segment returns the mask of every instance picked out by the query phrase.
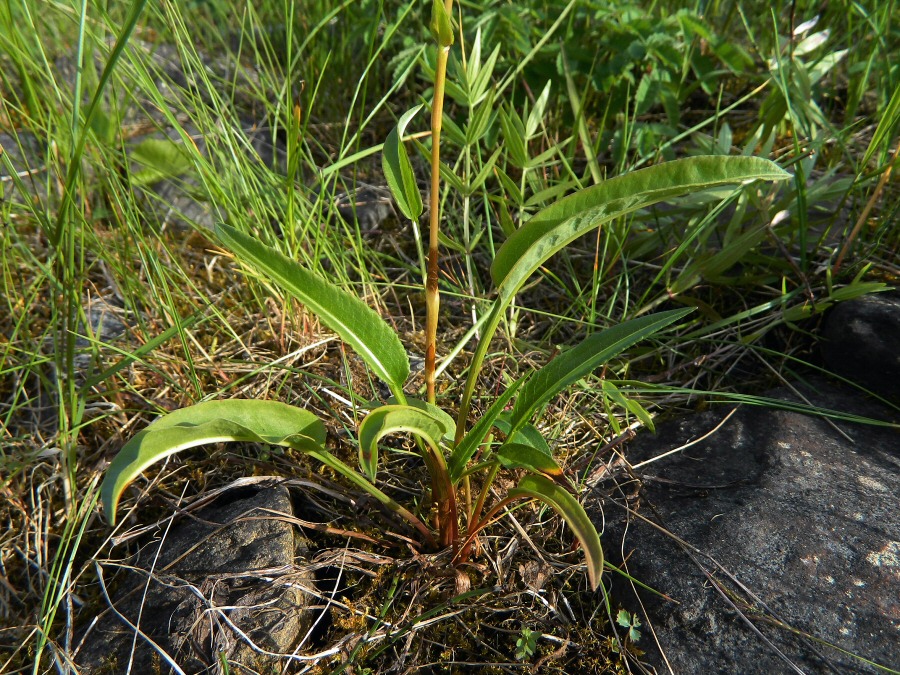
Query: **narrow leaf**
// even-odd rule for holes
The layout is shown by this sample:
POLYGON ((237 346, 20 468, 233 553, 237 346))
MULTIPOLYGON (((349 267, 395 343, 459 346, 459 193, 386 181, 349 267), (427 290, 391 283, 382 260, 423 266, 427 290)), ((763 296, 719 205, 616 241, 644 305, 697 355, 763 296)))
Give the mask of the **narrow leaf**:
POLYGON ((321 421, 310 412, 276 401, 246 400, 208 401, 175 411, 159 419, 130 439, 122 448, 108 469, 101 488, 101 497, 110 522, 115 523, 117 505, 123 491, 137 476, 154 463, 182 450, 206 444, 230 441, 241 441, 293 446, 297 443, 321 447, 325 439, 325 428, 321 421))
POLYGON ((529 277, 549 258, 575 239, 606 222, 662 201, 716 186, 764 180, 782 180, 792 177, 769 160, 753 157, 702 156, 668 162, 613 178, 564 198, 538 213, 511 235, 498 252, 491 269, 492 276, 498 287, 498 296, 482 329, 482 336, 475 350, 461 401, 458 426, 468 413, 477 377, 491 341, 506 309, 529 277))
POLYGON ((391 130, 384 144, 382 158, 382 167, 391 192, 398 206, 405 217, 412 221, 417 221, 423 211, 423 203, 410 160, 405 146, 402 141, 402 137, 408 124, 423 106, 419 105, 405 113, 400 118, 396 127, 391 130))
POLYGON ((865 171, 866 166, 881 144, 900 119, 900 83, 898 83, 889 102, 879 118, 879 122, 867 148, 860 166, 860 171, 865 171))
POLYGON ((614 402, 633 414, 640 420, 642 424, 652 432, 655 432, 655 427, 652 416, 648 412, 639 402, 624 395, 612 381, 605 379, 601 383, 604 394, 614 402))
POLYGON ((526 145, 524 125, 515 110, 511 109, 508 114, 502 107, 499 112, 500 116, 500 123, 510 160, 517 168, 524 168, 528 162, 528 157, 526 145))
POLYGON ((522 390, 515 403, 510 420, 511 428, 513 432, 527 423, 539 408, 564 389, 590 373, 596 368, 641 340, 656 333, 690 313, 694 309, 688 308, 667 311, 631 320, 590 336, 574 348, 561 354, 534 374, 522 390))
POLYGON ((603 550, 597 530, 580 503, 566 490, 544 476, 530 474, 522 479, 517 487, 509 491, 509 497, 531 497, 539 499, 550 506, 562 516, 580 542, 585 553, 589 579, 592 590, 596 590, 600 583, 604 562, 603 550))
POLYGON ((564 476, 561 468, 550 455, 529 444, 512 442, 503 444, 496 452, 496 459, 506 468, 510 469, 523 468, 535 473, 542 474, 554 479, 560 479, 564 476))
POLYGON ((380 316, 363 302, 307 270, 296 262, 247 235, 227 225, 217 224, 216 231, 223 243, 235 253, 239 259, 269 278, 280 288, 299 300, 354 349, 380 379, 387 383, 396 397, 403 401, 403 386, 410 371, 407 355, 397 335, 380 316))
POLYGON ((432 34, 441 48, 448 48, 453 44, 454 40, 451 18, 444 4, 444 0, 433 0, 432 5, 432 14, 430 27, 432 34))
POLYGON ((395 433, 408 433, 420 437, 436 452, 439 447, 440 441, 446 431, 446 424, 444 418, 433 415, 430 411, 408 405, 386 405, 371 411, 361 423, 359 431, 359 462, 363 472, 373 481, 377 472, 378 443, 384 436, 395 433))

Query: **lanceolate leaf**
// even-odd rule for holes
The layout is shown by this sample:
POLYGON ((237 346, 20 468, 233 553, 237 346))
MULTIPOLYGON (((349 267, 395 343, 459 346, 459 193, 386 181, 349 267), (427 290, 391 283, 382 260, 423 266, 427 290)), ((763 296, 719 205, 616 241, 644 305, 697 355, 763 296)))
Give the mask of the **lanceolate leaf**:
POLYGON ((118 501, 126 486, 152 464, 182 450, 206 444, 229 441, 243 441, 292 446, 297 445, 320 448, 325 441, 325 428, 321 421, 310 412, 275 401, 240 400, 211 401, 174 411, 156 421, 130 439, 122 448, 108 469, 101 488, 101 497, 110 522, 115 522, 118 501))
POLYGON ((581 505, 568 491, 544 476, 530 474, 522 479, 517 487, 509 490, 509 497, 532 497, 543 501, 559 513, 570 527, 584 549, 589 579, 592 590, 596 590, 600 582, 604 563, 603 551, 599 536, 594 525, 581 505))
POLYGON ((408 433, 418 436, 429 445, 434 454, 439 455, 439 443, 446 430, 444 419, 432 414, 428 410, 406 405, 387 405, 374 410, 366 416, 360 426, 359 435, 359 459, 362 470, 369 478, 374 480, 377 469, 378 443, 384 436, 395 433, 408 433))
MULTIPOLYGON (((426 413, 436 421, 442 425, 443 431, 443 438, 448 441, 452 441, 455 427, 455 422, 451 416, 441 408, 424 400, 413 398, 407 398, 406 405, 416 408, 426 413)), ((399 404, 392 396, 387 403, 391 404, 399 404)))
POLYGON ((437 42, 440 48, 448 48, 454 43, 454 37, 451 18, 444 4, 444 0, 433 0, 432 4, 431 31, 437 42))
POLYGON ((175 411, 157 420, 126 443, 110 465, 101 487, 101 498, 109 520, 115 524, 118 502, 126 486, 144 470, 154 463, 182 450, 212 443, 235 441, 264 443, 289 447, 304 452, 342 475, 386 507, 404 518, 420 532, 426 541, 434 543, 433 537, 421 520, 381 491, 359 474, 324 449, 325 427, 312 413, 277 401, 235 400, 211 401, 175 411))
POLYGON ((238 258, 269 278, 280 288, 299 300, 354 349, 380 379, 387 383, 398 400, 404 400, 403 385, 409 374, 408 357, 397 335, 377 313, 360 300, 319 277, 289 258, 230 226, 219 224, 215 230, 226 246, 236 253, 238 258))
POLYGON ((412 221, 417 221, 423 210, 423 203, 414 172, 405 147, 402 141, 402 137, 408 124, 422 106, 420 105, 408 111, 400 117, 397 126, 391 130, 384 144, 382 158, 382 167, 391 192, 398 206, 405 217, 412 221))
POLYGON ((510 420, 512 433, 528 422, 536 411, 554 396, 610 359, 641 340, 659 331, 693 311, 691 308, 663 312, 631 320, 590 336, 574 348, 561 354, 534 374, 523 388, 515 403, 510 420))
POLYGON ((490 272, 498 288, 498 296, 482 329, 482 336, 476 348, 461 401, 457 434, 468 413, 475 384, 490 343, 506 309, 528 278, 549 258, 575 239, 606 222, 648 206, 694 192, 722 185, 746 183, 758 180, 784 180, 791 176, 769 160, 752 157, 715 156, 690 158, 668 162, 613 178, 564 198, 538 213, 511 235, 498 252, 490 272))
POLYGON ((769 160, 753 157, 701 156, 667 162, 612 178, 596 186, 582 190, 559 201, 533 216, 504 243, 492 264, 491 273, 502 297, 515 293, 534 271, 550 257, 574 240, 602 223, 667 199, 718 186, 751 182, 757 180, 784 180, 791 176, 769 160))
POLYGON ((537 427, 532 424, 524 424, 514 431, 510 422, 512 418, 512 409, 502 415, 494 425, 507 436, 507 443, 522 443, 542 452, 546 455, 552 455, 552 451, 546 439, 537 427))
POLYGON ((550 455, 528 444, 512 442, 503 444, 496 452, 496 457, 503 466, 510 469, 523 468, 533 472, 543 474, 554 479, 560 479, 564 476, 561 468, 550 455))

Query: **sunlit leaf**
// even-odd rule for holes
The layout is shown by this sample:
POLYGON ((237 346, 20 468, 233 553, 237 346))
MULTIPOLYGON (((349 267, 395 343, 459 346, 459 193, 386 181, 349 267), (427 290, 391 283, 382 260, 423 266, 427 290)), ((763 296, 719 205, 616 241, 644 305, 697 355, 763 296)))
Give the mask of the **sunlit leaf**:
POLYGON ((430 29, 439 46, 443 48, 447 48, 453 44, 454 40, 451 18, 444 4, 444 0, 433 0, 432 5, 432 14, 431 18, 430 29))
POLYGON ((359 431, 359 459, 362 470, 370 479, 374 479, 377 471, 378 443, 384 436, 397 433, 411 434, 419 437, 436 451, 446 430, 445 420, 425 409, 406 405, 386 405, 371 411, 362 421, 359 431))
MULTIPOLYGON (((452 441, 455 428, 455 420, 445 411, 441 408, 424 400, 408 397, 405 403, 405 405, 420 409, 442 425, 444 430, 443 438, 448 441, 452 441)), ((401 403, 392 397, 387 404, 399 404, 401 403)))
POLYGON ((540 431, 532 424, 523 424, 519 428, 514 430, 511 423, 513 410, 505 411, 494 425, 507 436, 507 443, 519 443, 524 444, 536 449, 549 456, 553 454, 546 439, 540 431))
POLYGON ((791 177, 771 161, 755 157, 701 156, 667 162, 612 178, 562 199, 535 215, 509 238, 499 250, 491 268, 491 273, 502 297, 516 293, 521 286, 548 258, 574 240, 602 223, 659 202, 689 193, 722 185, 747 183, 757 180, 783 180, 791 177))
POLYGON ((277 287, 289 293, 300 301, 353 348, 379 378, 385 381, 399 400, 405 400, 403 386, 409 374, 409 361, 405 350, 397 335, 380 316, 363 302, 307 270, 296 262, 247 235, 227 225, 217 224, 216 232, 226 246, 232 250, 240 261, 247 264, 273 281, 277 287))
POLYGON ((522 479, 516 488, 509 490, 509 496, 514 498, 526 496, 536 498, 549 505, 562 516, 580 542, 585 553, 588 575, 592 590, 596 590, 600 583, 604 562, 603 550, 597 530, 580 503, 569 492, 546 477, 535 474, 529 474, 522 479))
POLYGON ((510 419, 511 429, 515 431, 528 422, 537 410, 564 389, 590 373, 596 368, 641 340, 654 334, 690 313, 694 309, 688 308, 668 311, 641 317, 622 323, 590 336, 577 346, 559 355, 534 374, 523 388, 515 403, 510 419))
POLYGON ((460 405, 460 417, 467 415, 476 380, 484 358, 505 310, 530 276, 553 255, 579 237, 604 223, 657 203, 702 190, 723 185, 748 183, 758 180, 783 180, 792 177, 770 161, 758 157, 699 156, 668 162, 615 177, 562 199, 538 213, 511 235, 498 252, 490 271, 498 290, 498 296, 482 329, 482 336, 476 348, 460 405))
POLYGON ((403 114, 400 118, 396 127, 392 128, 383 146, 382 161, 382 166, 386 180, 396 203, 405 217, 412 221, 417 221, 423 211, 423 203, 413 169, 405 146, 401 140, 408 124, 423 106, 419 105, 403 114))
POLYGON ((535 473, 543 474, 556 479, 562 478, 563 472, 561 468, 549 454, 529 444, 519 443, 505 443, 495 453, 497 460, 506 468, 510 469, 523 468, 535 473))
POLYGON ((325 428, 321 421, 310 412, 276 401, 248 400, 225 400, 208 402, 177 410, 159 419, 133 437, 124 445, 107 470, 101 489, 101 497, 110 522, 115 522, 117 504, 124 489, 141 473, 151 465, 182 450, 212 443, 231 441, 242 441, 320 449, 325 439, 325 428))

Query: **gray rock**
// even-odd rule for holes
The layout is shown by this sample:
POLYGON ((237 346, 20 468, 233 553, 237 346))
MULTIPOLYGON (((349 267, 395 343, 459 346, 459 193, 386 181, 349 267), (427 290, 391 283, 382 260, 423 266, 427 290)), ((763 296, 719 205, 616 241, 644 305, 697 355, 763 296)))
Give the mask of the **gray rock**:
POLYGON ((306 540, 295 533, 292 525, 278 518, 278 514, 293 515, 289 492, 282 486, 272 486, 246 494, 244 490, 230 496, 230 502, 213 504, 155 537, 128 565, 105 564, 106 576, 120 570, 121 580, 111 602, 116 611, 107 610, 96 625, 88 628, 77 660, 83 673, 124 672, 130 660, 133 672, 158 672, 158 665, 167 663, 158 650, 163 650, 187 673, 222 672, 222 661, 227 661, 231 673, 268 672, 283 661, 277 655, 291 652, 305 634, 315 618, 304 591, 299 588, 294 556, 307 550, 306 540), (150 646, 151 639, 160 649, 150 646))
POLYGON ((900 293, 885 293, 866 296, 842 303, 831 310, 825 323, 822 350, 826 366, 835 373, 867 388, 880 396, 900 403, 900 293))
MULTIPOLYGON (((805 673, 878 672, 851 653, 892 668, 900 666, 900 435, 897 429, 835 421, 851 442, 825 420, 788 411, 744 406, 706 440, 637 470, 643 481, 638 513, 665 526, 697 550, 686 549, 633 516, 626 531, 622 522, 610 525, 604 538, 611 557, 623 536, 630 574, 678 602, 639 592, 664 654, 676 673, 767 673, 798 672, 776 654, 773 645, 805 673), (747 621, 773 644, 767 645, 747 621), (714 587, 712 580, 721 585, 727 598, 714 587)), ((660 426, 657 435, 640 436, 629 448, 628 457, 633 466, 710 433, 726 414, 718 409, 660 426)), ((851 392, 817 381, 806 394, 818 406, 884 420, 892 413, 851 392)), ((614 581, 613 598, 631 611, 641 611, 630 586, 614 581)), ((660 672, 668 672, 648 630, 638 645, 660 672)), ((604 508, 609 525, 623 510, 609 503, 604 508)), ((780 389, 773 397, 796 401, 793 395, 780 389)))
MULTIPOLYGON (((376 233, 381 225, 395 214, 389 188, 385 186, 378 186, 357 182, 355 189, 346 191, 325 192, 325 197, 329 202, 328 206, 337 211, 347 224, 358 224, 361 231, 365 234, 376 233)), ((316 201, 320 198, 317 187, 316 201)))
POLYGON ((45 203, 47 199, 47 173, 45 145, 32 133, 22 130, 9 133, 0 133, 0 147, 5 158, 0 158, 0 199, 20 207, 30 208, 30 202, 45 203), (6 160, 13 171, 8 170, 6 160))

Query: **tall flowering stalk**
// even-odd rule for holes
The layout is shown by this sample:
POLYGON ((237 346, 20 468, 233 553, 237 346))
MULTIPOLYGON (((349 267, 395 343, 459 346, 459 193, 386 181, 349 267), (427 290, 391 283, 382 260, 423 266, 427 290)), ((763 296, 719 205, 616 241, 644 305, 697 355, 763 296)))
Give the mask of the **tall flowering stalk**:
POLYGON ((425 286, 426 300, 426 329, 425 374, 428 402, 435 403, 436 339, 440 300, 438 285, 439 265, 438 267, 440 215, 440 139, 447 65, 450 49, 454 41, 451 21, 453 0, 433 0, 431 28, 438 47, 431 126, 432 136, 430 211, 429 246, 425 286))

